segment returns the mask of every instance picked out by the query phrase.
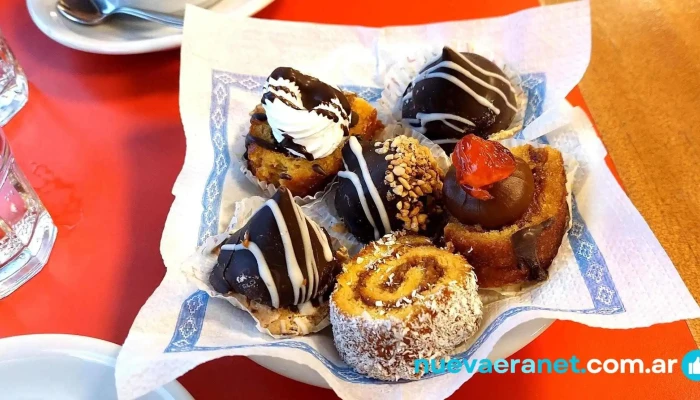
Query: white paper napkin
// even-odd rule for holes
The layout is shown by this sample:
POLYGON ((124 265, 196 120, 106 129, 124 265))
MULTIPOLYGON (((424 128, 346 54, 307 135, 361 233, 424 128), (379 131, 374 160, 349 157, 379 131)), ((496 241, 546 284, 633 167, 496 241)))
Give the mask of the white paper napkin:
POLYGON ((370 101, 379 100, 383 55, 401 51, 415 44, 448 43, 459 48, 463 40, 481 44, 522 75, 529 98, 523 138, 546 142, 575 157, 579 166, 573 188, 573 226, 551 268, 551 277, 544 285, 522 296, 487 305, 481 330, 460 355, 466 358, 485 358, 502 335, 520 323, 536 318, 559 318, 607 328, 631 328, 700 316, 700 311, 656 238, 614 179, 604 162, 605 150, 584 113, 560 102, 581 77, 589 60, 590 34, 587 3, 573 3, 529 10, 503 18, 384 29, 318 25, 248 19, 235 19, 188 7, 183 45, 180 106, 187 139, 186 163, 172 190, 176 197, 167 220, 160 248, 168 270, 164 279, 138 315, 119 356, 115 372, 120 399, 130 399, 146 393, 178 377, 201 363, 227 355, 266 355, 295 361, 315 369, 342 398, 435 399, 446 398, 471 376, 466 372, 434 376, 414 382, 390 383, 374 381, 359 375, 341 362, 328 333, 277 341, 258 332, 251 317, 222 300, 209 297, 194 284, 187 258, 210 237, 224 230, 231 218, 236 200, 261 193, 238 170, 248 123, 248 112, 258 103, 264 79, 276 66, 289 65, 356 92, 370 101))

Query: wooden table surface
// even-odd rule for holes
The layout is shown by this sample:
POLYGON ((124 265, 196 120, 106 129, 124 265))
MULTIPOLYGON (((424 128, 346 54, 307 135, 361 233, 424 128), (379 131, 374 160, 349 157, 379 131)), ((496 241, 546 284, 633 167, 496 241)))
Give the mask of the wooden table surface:
MULTIPOLYGON (((591 0, 592 36, 592 53, 590 65, 579 86, 604 143, 616 166, 624 188, 634 204, 643 216, 679 271, 696 300, 700 302, 700 235, 697 230, 700 225, 700 177, 693 169, 700 159, 700 133, 696 132, 700 125, 700 43, 697 38, 700 21, 700 0, 591 0)), ((700 345, 700 319, 688 322, 696 342, 700 345)), ((562 3, 567 0, 543 0, 544 4, 562 3)))

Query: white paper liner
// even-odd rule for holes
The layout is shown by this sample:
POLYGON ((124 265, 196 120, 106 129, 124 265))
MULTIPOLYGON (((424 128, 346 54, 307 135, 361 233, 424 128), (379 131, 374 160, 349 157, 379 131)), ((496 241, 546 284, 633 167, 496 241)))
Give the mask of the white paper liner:
MULTIPOLYGON (((210 285, 209 278, 217 261, 217 255, 212 252, 227 239, 229 235, 244 226, 247 222, 264 203, 267 199, 256 196, 236 201, 234 215, 225 232, 209 237, 185 263, 184 268, 191 268, 193 281, 198 288, 206 292, 209 296, 226 300, 235 307, 246 312, 255 320, 257 330, 278 339, 301 336, 289 327, 289 334, 274 334, 268 329, 264 327, 261 318, 274 321, 280 315, 278 311, 272 308, 259 304, 248 306, 244 305, 245 299, 243 295, 225 295, 218 292, 210 285), (251 308, 255 309, 256 313, 251 312, 251 308)), ((327 327, 330 323, 327 303, 315 308, 309 303, 297 306, 301 310, 307 310, 291 323, 296 325, 296 332, 304 331, 303 335, 317 332, 327 327), (325 317, 315 325, 311 324, 305 316, 314 314, 318 312, 326 312, 325 317)))
MULTIPOLYGON (((395 55, 393 59, 388 62, 386 70, 383 76, 383 90, 377 106, 378 116, 386 125, 398 123, 403 124, 401 116, 402 98, 405 91, 414 78, 427 63, 442 53, 442 46, 424 46, 402 54, 395 55)), ((498 61, 491 51, 484 49, 476 49, 471 43, 465 43, 464 46, 453 46, 454 50, 461 52, 469 52, 481 55, 500 67, 514 88, 517 107, 517 112, 508 128, 490 135, 489 139, 498 140, 509 138, 515 135, 522 127, 528 100, 527 95, 522 88, 520 75, 503 63, 498 61)))
MULTIPOLYGON (((247 167, 246 163, 240 163, 240 170, 248 180, 260 188, 264 196, 271 197, 278 191, 278 187, 272 184, 259 180, 247 167)), ((317 192, 313 195, 309 195, 302 197, 298 196, 294 196, 295 202, 300 205, 308 204, 321 198, 328 190, 335 178, 330 182, 329 182, 323 190, 317 192)))

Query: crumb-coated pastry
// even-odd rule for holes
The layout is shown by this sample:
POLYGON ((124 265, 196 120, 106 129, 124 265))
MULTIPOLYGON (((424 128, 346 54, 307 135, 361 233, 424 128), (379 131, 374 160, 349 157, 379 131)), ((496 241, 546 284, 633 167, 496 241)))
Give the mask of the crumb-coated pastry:
POLYGON ((411 234, 395 233, 368 245, 344 266, 330 300, 331 320, 335 345, 344 361, 360 373, 382 380, 419 379, 426 371, 415 373, 414 360, 421 358, 429 359, 447 356, 477 331, 482 315, 482 304, 478 294, 476 280, 471 268, 462 256, 434 246, 428 238, 411 234))
POLYGON ((335 87, 288 67, 281 67, 272 72, 265 85, 261 105, 257 106, 251 116, 251 126, 246 141, 246 156, 248 168, 259 180, 278 186, 286 186, 296 196, 311 195, 324 188, 342 167, 341 149, 347 135, 357 135, 370 140, 383 126, 377 119, 377 111, 368 103, 353 93, 344 93, 335 87))
POLYGON ((444 47, 441 55, 424 66, 407 88, 402 99, 402 117, 404 121, 450 152, 458 140, 466 134, 473 133, 484 138, 507 129, 515 117, 518 107, 514 88, 502 70, 495 64, 482 56, 472 53, 459 53, 448 47, 444 47))
POLYGON ((452 156, 454 167, 449 170, 445 179, 443 191, 445 206, 451 216, 444 230, 444 240, 453 244, 456 250, 463 254, 474 268, 481 288, 501 288, 505 286, 547 280, 548 269, 557 253, 569 223, 569 210, 567 202, 566 177, 562 155, 558 150, 550 147, 537 148, 530 145, 515 147, 509 150, 496 142, 488 141, 469 135, 459 142, 452 156))
POLYGON ((210 276, 210 284, 217 292, 234 296, 261 321, 268 321, 267 328, 274 334, 306 334, 328 317, 328 309, 323 297, 329 294, 341 265, 333 252, 327 232, 306 216, 294 201, 290 191, 281 187, 277 193, 255 212, 246 225, 231 235, 220 248, 217 263, 210 276))
POLYGON ((442 179, 443 173, 428 148, 420 144, 416 139, 405 136, 399 136, 380 142, 361 142, 352 136, 341 151, 345 169, 339 172, 339 182, 335 200, 335 208, 350 232, 361 242, 368 243, 396 230, 404 229, 415 232, 427 232, 432 220, 441 212, 438 202, 442 195, 442 179))

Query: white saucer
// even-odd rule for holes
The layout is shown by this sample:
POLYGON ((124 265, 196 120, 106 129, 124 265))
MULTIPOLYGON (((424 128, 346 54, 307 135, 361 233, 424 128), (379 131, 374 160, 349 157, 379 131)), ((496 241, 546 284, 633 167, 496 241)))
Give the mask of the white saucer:
MULTIPOLYGON (((80 25, 67 20, 56 12, 56 0, 27 0, 27 5, 31 18, 40 30, 55 41, 71 48, 93 53, 108 54, 134 54, 160 51, 179 47, 182 39, 182 30, 172 28, 153 23, 132 18, 113 17, 104 24, 92 27, 80 25)), ((254 14, 275 0, 221 0, 209 9, 222 13, 235 14, 246 17, 254 14)))
MULTIPOLYGON (((493 361, 497 359, 506 358, 518 351, 530 343, 549 327, 555 321, 551 319, 535 319, 517 326, 503 336, 495 345, 488 358, 493 361)), ((309 367, 291 361, 273 357, 263 356, 250 356, 249 358, 261 366, 278 374, 297 381, 323 388, 331 388, 320 375, 309 367)))
MULTIPOLYGON (((121 347, 115 344, 97 339, 79 336, 53 334, 51 335, 29 335, 0 339, 0 397, 4 400, 38 400, 42 399, 63 400, 117 400, 114 373, 116 359, 121 347)), ((142 400, 194 400, 178 382, 174 381, 140 398, 142 400)))

